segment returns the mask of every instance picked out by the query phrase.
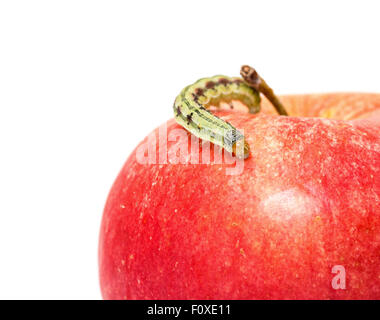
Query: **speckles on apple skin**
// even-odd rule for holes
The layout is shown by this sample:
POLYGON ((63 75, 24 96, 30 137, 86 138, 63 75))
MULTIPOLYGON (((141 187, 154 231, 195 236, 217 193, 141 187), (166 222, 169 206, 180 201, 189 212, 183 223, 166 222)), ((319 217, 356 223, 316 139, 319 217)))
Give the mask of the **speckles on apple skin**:
MULTIPOLYGON (((252 149, 252 157, 246 160, 242 174, 237 176, 225 176, 223 164, 197 165, 176 165, 172 164, 144 166, 139 164, 131 157, 121 172, 109 197, 103 222, 102 262, 103 284, 107 297, 201 299, 206 297, 223 299, 278 298, 315 298, 324 299, 355 297, 380 297, 380 280, 378 274, 380 243, 379 191, 379 137, 364 127, 357 128, 356 123, 310 118, 275 117, 265 115, 247 116, 220 112, 219 115, 244 130, 252 149), (331 266, 342 263, 348 272, 350 289, 343 294, 331 290, 331 266), (113 286, 112 295, 106 286, 113 286), (135 259, 128 259, 131 253, 135 259)), ((168 130, 177 128, 176 124, 168 122, 168 130)))

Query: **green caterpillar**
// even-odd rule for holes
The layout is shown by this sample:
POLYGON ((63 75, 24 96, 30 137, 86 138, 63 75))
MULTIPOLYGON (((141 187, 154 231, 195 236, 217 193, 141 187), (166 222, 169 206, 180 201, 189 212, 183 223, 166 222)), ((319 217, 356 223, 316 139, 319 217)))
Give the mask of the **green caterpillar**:
POLYGON ((249 156, 249 145, 245 140, 244 135, 229 123, 221 119, 214 115, 207 109, 211 106, 219 107, 221 102, 225 102, 230 104, 234 100, 239 100, 248 107, 249 113, 256 113, 260 111, 260 96, 258 91, 248 85, 240 78, 235 78, 219 75, 209 78, 204 78, 184 88, 175 100, 173 107, 176 121, 182 126, 196 136, 204 140, 209 141, 222 147, 229 152, 235 154, 238 158, 245 159, 249 156))

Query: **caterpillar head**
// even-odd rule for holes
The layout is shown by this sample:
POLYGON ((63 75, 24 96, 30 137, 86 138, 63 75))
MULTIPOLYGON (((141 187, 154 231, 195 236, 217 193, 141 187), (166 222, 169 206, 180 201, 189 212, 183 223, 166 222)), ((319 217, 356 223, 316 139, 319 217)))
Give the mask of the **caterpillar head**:
POLYGON ((237 158, 246 160, 249 156, 250 151, 249 144, 244 140, 246 139, 241 139, 237 141, 232 145, 232 149, 233 153, 237 158))

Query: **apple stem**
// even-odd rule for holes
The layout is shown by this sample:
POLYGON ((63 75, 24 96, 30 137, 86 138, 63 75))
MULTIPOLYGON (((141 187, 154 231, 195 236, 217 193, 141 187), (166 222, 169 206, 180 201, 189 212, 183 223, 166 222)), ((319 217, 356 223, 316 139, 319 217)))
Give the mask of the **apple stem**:
POLYGON ((270 101, 275 108, 279 115, 283 115, 288 116, 288 114, 284 106, 265 81, 257 72, 255 69, 247 65, 241 67, 240 74, 248 85, 260 92, 270 101))

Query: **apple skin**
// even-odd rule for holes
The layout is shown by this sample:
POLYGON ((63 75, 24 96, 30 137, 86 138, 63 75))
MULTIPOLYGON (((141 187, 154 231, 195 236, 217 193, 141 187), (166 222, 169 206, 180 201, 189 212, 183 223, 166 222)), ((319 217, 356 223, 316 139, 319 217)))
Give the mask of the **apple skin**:
MULTIPOLYGON (((100 282, 103 299, 380 299, 380 137, 380 94, 329 94, 281 97, 293 117, 274 116, 266 101, 261 114, 253 115, 240 112, 221 111, 216 114, 237 127, 242 128, 251 147, 251 155, 244 163, 244 171, 239 175, 225 175, 226 164, 139 164, 136 160, 136 150, 131 154, 114 183, 105 206, 100 235, 99 250, 100 282), (346 273, 346 290, 332 289, 332 268, 335 264, 344 266, 346 273), (321 115, 334 117, 341 120, 314 118, 321 115)), ((167 124, 168 131, 181 128, 171 119, 167 124)))

